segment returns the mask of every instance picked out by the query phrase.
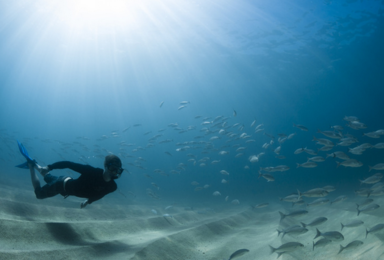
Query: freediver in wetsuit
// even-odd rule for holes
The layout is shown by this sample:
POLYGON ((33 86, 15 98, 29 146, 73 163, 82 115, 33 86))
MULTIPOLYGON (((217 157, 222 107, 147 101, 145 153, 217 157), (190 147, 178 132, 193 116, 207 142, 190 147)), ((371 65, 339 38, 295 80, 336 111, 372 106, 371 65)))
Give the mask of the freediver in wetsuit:
POLYGON ((122 163, 119 157, 113 154, 105 156, 104 165, 104 169, 92 167, 93 166, 80 164, 68 161, 62 161, 46 166, 41 166, 34 160, 30 158, 24 146, 18 142, 20 151, 27 160, 27 162, 16 167, 29 168, 30 170, 32 184, 37 198, 39 199, 43 199, 55 196, 60 193, 63 197, 75 196, 87 199, 81 203, 81 208, 82 208, 102 198, 106 195, 115 191, 116 191, 117 187, 115 180, 119 178, 124 170, 122 167, 122 163), (66 169, 67 168, 82 174, 76 179, 66 176, 55 177, 49 172, 55 169, 66 169), (43 187, 40 186, 40 182, 35 170, 36 169, 43 176, 46 183, 43 187))

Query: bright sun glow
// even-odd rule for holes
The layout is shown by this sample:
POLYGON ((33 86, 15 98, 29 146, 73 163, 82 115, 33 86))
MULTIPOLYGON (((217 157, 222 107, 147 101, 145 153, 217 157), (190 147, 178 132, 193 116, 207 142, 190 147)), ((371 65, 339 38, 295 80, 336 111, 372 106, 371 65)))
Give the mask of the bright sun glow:
POLYGON ((132 29, 132 27, 136 27, 138 11, 139 7, 136 1, 130 0, 72 0, 66 2, 64 9, 59 10, 61 20, 66 22, 71 28, 73 30, 79 29, 79 30, 96 28, 101 29, 108 29, 122 27, 128 29, 132 29))

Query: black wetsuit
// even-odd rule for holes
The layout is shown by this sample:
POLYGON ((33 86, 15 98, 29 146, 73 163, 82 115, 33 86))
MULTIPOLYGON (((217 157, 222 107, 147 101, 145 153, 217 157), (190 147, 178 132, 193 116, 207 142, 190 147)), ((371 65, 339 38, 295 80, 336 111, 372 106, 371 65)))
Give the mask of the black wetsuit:
POLYGON ((117 185, 113 179, 108 182, 104 181, 103 174, 104 170, 100 168, 95 168, 89 165, 84 165, 66 161, 61 161, 47 166, 51 170, 68 168, 81 174, 80 178, 74 179, 69 179, 65 184, 65 188, 63 182, 68 176, 63 176, 57 177, 50 174, 45 175, 44 179, 47 183, 45 186, 36 188, 35 192, 37 199, 42 199, 54 196, 58 194, 65 196, 75 196, 88 199, 89 204, 100 199, 109 193, 113 192, 117 189, 117 185))

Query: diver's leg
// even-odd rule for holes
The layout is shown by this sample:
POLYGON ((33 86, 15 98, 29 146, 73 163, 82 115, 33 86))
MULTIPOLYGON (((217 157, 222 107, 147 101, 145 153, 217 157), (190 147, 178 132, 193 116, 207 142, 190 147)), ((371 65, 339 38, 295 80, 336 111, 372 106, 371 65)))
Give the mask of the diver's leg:
POLYGON ((34 169, 34 164, 30 163, 28 163, 30 171, 32 184, 35 190, 38 188, 40 188, 40 182, 38 177, 34 169))

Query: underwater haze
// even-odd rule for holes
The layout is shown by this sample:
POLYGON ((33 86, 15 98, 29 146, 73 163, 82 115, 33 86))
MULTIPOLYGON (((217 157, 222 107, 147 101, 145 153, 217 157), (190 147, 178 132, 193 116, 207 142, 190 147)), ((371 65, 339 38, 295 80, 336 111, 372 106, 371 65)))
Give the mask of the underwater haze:
MULTIPOLYGON (((384 259, 384 185, 381 181, 384 171, 384 2, 377 0, 304 1, 218 0, 126 0, 8 1, 0 0, 0 205, 0 224, 3 230, 0 245, 0 259, 51 259, 59 255, 61 259, 277 259, 384 259), (121 158, 124 172, 116 182, 119 189, 81 210, 80 205, 83 199, 71 196, 64 201, 62 195, 42 200, 36 199, 28 170, 14 167, 26 161, 17 147, 17 140, 25 146, 30 156, 43 166, 60 161, 70 161, 102 168, 106 154, 115 154, 121 158), (326 222, 306 224, 319 217, 327 218, 326 222)), ((56 176, 80 177, 77 172, 68 169, 51 172, 56 176)))

